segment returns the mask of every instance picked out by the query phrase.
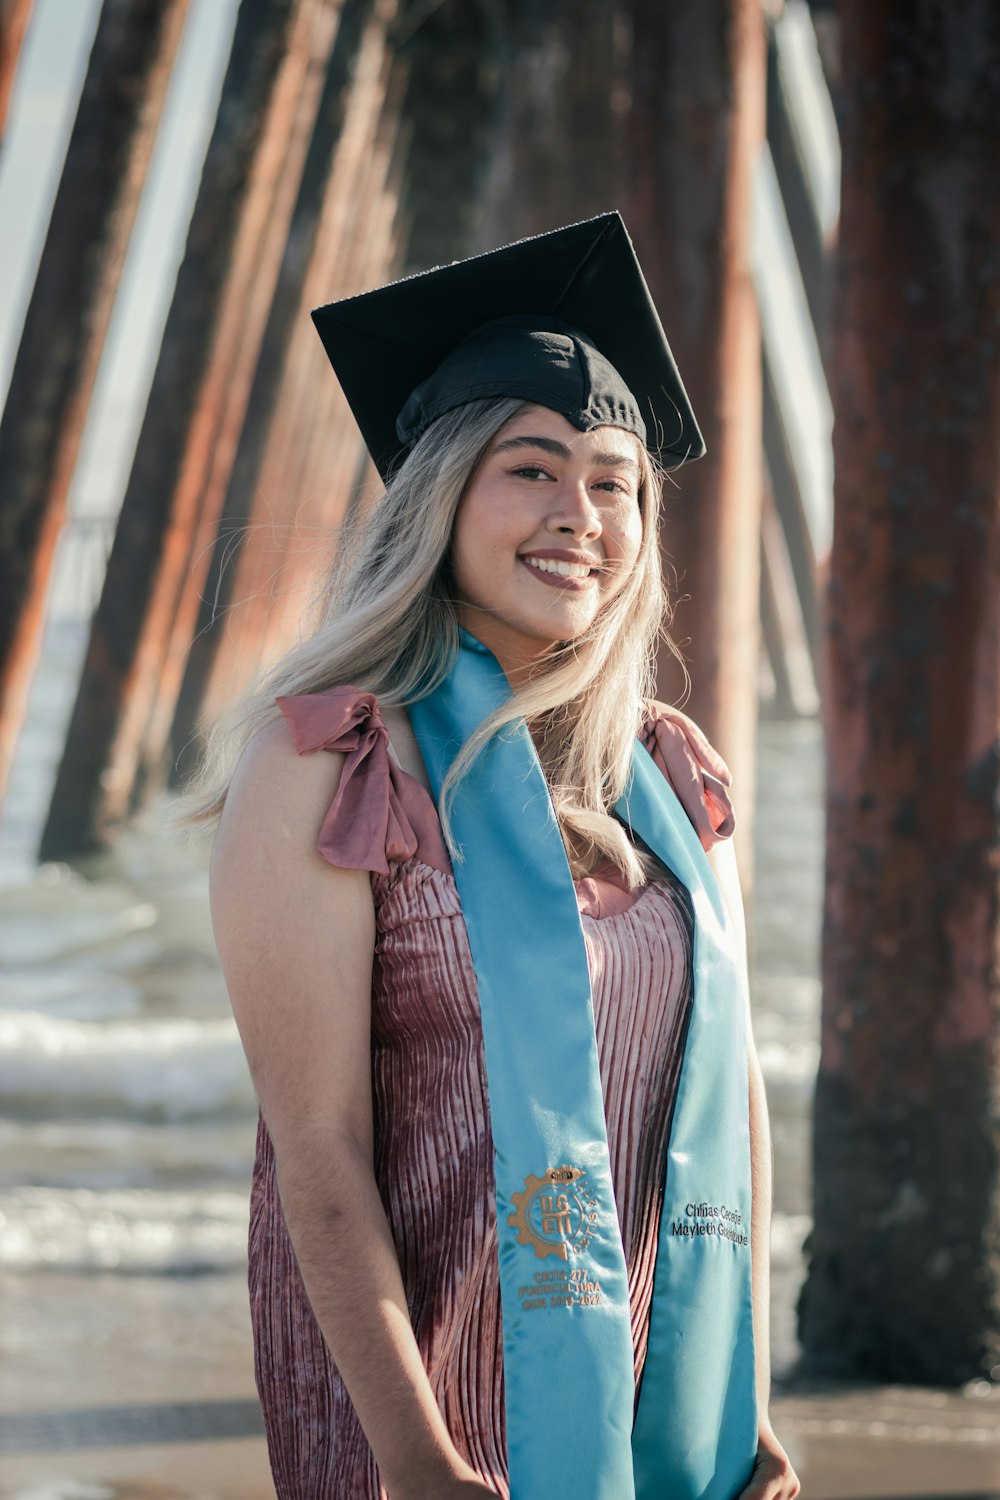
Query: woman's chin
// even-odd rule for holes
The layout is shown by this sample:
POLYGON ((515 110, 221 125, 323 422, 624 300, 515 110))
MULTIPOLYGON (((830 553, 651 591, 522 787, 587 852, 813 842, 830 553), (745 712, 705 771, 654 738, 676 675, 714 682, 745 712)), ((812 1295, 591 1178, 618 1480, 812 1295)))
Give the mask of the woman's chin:
POLYGON ((545 613, 545 617, 537 618, 525 617, 512 626, 512 634, 516 632, 522 636, 526 646, 541 654, 545 654, 561 643, 577 639, 589 629, 595 615, 591 609, 561 609, 545 613))
POLYGON ((540 618, 529 612, 514 615, 489 612, 482 608, 465 606, 459 613, 459 624, 490 649, 507 671, 537 666, 559 646, 577 639, 589 629, 593 619, 593 611, 566 610, 550 611, 540 618))

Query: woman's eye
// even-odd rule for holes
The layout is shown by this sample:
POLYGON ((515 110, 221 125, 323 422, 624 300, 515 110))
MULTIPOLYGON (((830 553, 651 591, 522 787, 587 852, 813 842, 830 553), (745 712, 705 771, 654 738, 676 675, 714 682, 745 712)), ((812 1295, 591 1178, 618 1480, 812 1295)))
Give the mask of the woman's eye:
MULTIPOLYGON (((610 478, 596 483, 594 487, 617 496, 631 498, 633 491, 626 479, 610 478)), ((554 481, 551 472, 539 465, 528 464, 519 466, 511 471, 515 476, 524 478, 530 481, 536 481, 540 479, 554 481)))

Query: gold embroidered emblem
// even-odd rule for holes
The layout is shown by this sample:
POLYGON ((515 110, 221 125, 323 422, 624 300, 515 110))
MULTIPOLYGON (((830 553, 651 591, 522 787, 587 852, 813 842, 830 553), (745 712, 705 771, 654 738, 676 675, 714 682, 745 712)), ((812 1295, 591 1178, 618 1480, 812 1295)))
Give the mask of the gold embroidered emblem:
POLYGON ((598 1200, 586 1185, 586 1171, 567 1165, 548 1169, 542 1177, 531 1173, 525 1178, 525 1191, 511 1194, 516 1210, 508 1216, 508 1226, 518 1229, 518 1243, 532 1247, 539 1258, 555 1255, 564 1260, 583 1251, 590 1244, 597 1217, 598 1200))

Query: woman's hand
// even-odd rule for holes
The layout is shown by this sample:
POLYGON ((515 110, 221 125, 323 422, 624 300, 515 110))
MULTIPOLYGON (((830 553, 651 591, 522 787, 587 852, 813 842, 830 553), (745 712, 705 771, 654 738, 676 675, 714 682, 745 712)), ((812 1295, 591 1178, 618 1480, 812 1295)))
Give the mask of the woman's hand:
POLYGON ((770 1426, 766 1424, 760 1427, 756 1462, 750 1483, 741 1493, 737 1500, 794 1500, 799 1495, 801 1487, 787 1454, 770 1426))
POLYGON ((461 1475, 449 1474, 427 1482, 408 1484, 402 1488, 396 1487, 389 1490, 390 1500, 481 1500, 485 1497, 496 1500, 498 1493, 463 1463, 462 1468, 468 1472, 461 1475))
POLYGON ((735 815, 728 789, 732 783, 732 774, 727 764, 707 739, 697 724, 679 709, 654 701, 649 706, 657 718, 654 728, 656 747, 664 764, 670 782, 706 850, 732 835, 735 827, 735 815))
POLYGON ((439 1486, 427 1493, 427 1500, 482 1500, 482 1497, 491 1497, 491 1500, 497 1500, 498 1492, 479 1479, 473 1480, 455 1480, 443 1488, 439 1486))

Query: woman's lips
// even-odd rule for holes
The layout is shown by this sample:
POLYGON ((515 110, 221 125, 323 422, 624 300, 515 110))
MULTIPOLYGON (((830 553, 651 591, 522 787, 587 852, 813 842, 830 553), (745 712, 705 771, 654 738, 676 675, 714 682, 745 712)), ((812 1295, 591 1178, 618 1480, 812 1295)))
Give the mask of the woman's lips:
POLYGON ((588 578, 579 578, 551 573, 533 567, 521 556, 519 560, 531 576, 548 585, 573 591, 581 591, 593 585, 596 580, 596 575, 593 571, 588 578))

